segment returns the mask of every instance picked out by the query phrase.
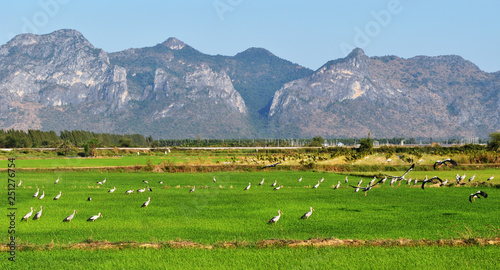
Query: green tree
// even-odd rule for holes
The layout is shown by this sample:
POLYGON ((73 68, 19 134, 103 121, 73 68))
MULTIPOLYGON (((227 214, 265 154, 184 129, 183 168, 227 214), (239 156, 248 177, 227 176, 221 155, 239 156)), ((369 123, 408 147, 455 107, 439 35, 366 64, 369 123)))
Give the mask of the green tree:
POLYGON ((322 146, 324 142, 324 138, 320 136, 315 136, 317 137, 313 137, 311 142, 310 145, 310 146, 315 147, 320 147, 322 146))
POLYGON ((489 134, 488 147, 489 150, 495 151, 499 150, 500 146, 500 131, 498 131, 489 134))
POLYGON ((373 146, 373 139, 370 138, 370 132, 367 137, 360 140, 360 145, 358 149, 358 151, 366 154, 371 153, 373 146))

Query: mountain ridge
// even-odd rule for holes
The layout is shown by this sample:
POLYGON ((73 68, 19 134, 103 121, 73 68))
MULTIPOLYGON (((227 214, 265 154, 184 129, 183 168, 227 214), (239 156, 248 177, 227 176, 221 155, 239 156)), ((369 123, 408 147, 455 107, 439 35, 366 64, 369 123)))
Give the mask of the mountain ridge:
POLYGON ((110 53, 95 47, 77 30, 63 29, 45 35, 21 34, 0 47, 0 128, 36 129, 49 130, 81 129, 99 132, 138 133, 164 138, 221 138, 310 137, 319 135, 325 137, 362 137, 369 133, 378 137, 431 137, 478 136, 484 138, 491 132, 500 129, 500 72, 486 73, 473 63, 457 55, 417 56, 405 59, 394 55, 373 57, 367 56, 362 49, 356 48, 346 57, 329 61, 314 71, 278 57, 264 48, 251 47, 233 56, 206 55, 173 36, 151 47, 136 48, 110 53))

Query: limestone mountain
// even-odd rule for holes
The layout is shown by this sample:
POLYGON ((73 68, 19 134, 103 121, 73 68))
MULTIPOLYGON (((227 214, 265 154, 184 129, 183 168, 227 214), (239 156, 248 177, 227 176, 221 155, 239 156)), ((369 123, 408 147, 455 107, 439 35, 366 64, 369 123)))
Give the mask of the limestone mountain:
POLYGON ((208 55, 200 52, 174 37, 152 47, 137 48, 111 53, 95 47, 76 30, 60 30, 46 35, 21 34, 0 47, 0 129, 72 130, 77 129, 111 133, 138 133, 159 138, 214 138, 312 137, 320 135, 324 137, 364 137, 370 132, 373 137, 487 137, 488 133, 500 128, 500 72, 488 73, 482 71, 470 62, 458 56, 416 57, 405 59, 395 56, 369 57, 359 48, 344 58, 330 61, 315 71, 279 58, 263 48, 250 48, 234 56, 208 55))
POLYGON ((297 137, 309 137, 319 135, 326 137, 364 137, 370 132, 373 137, 478 137, 486 138, 490 132, 500 129, 500 86, 497 73, 486 73, 470 62, 458 56, 441 56, 435 57, 419 56, 408 59, 403 59, 395 56, 377 57, 367 57, 361 49, 355 49, 347 57, 329 62, 320 68, 310 76, 287 83, 275 93, 269 114, 270 126, 274 127, 274 134, 297 137))

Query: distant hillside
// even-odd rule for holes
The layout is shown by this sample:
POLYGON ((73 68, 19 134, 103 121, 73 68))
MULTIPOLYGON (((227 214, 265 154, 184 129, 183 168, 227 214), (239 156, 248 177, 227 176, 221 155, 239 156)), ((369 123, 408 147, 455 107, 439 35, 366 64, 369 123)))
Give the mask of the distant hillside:
POLYGON ((487 137, 490 132, 500 129, 500 72, 490 73, 483 72, 470 62, 458 56, 418 57, 403 59, 396 56, 367 57, 361 49, 356 49, 347 57, 331 61, 314 71, 280 58, 261 48, 250 48, 234 56, 206 55, 173 37, 152 47, 131 49, 111 54, 93 46, 82 34, 74 30, 61 30, 45 35, 22 34, 0 47, 0 129, 83 130, 108 133, 137 133, 158 138, 222 138, 311 137, 319 135, 325 137, 365 137, 369 132, 376 137, 487 137))

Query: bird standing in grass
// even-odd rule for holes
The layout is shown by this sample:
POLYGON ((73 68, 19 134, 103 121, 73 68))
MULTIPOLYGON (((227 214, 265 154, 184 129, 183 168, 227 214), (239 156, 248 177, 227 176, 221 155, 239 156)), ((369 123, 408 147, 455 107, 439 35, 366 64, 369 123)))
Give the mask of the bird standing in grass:
POLYGON ((103 217, 101 213, 100 212, 96 215, 92 216, 87 219, 87 221, 91 221, 94 222, 97 218, 102 217, 103 217))
POLYGON ((251 183, 248 183, 250 184, 246 187, 245 188, 244 190, 249 190, 251 186, 251 183))
POLYGON ((58 184, 59 180, 59 176, 55 181, 54 184, 58 184))
POLYGON ((33 218, 33 220, 36 220, 40 218, 42 214, 43 207, 41 205, 40 207, 40 211, 35 214, 33 218))
POLYGON ((318 183, 313 186, 313 188, 316 188, 314 189, 318 188, 321 182, 319 180, 318 183))
POLYGON ((191 193, 195 191, 195 186, 193 186, 193 187, 190 191, 191 193))
POLYGON ((305 214, 301 216, 301 219, 304 219, 305 217, 306 220, 311 216, 313 211, 316 211, 312 208, 314 207, 310 207, 310 211, 306 212, 305 214))
POLYGON ((37 197, 39 193, 39 188, 37 188, 37 190, 33 195, 32 197, 37 197))
POLYGON ((274 190, 278 190, 282 187, 280 186, 278 186, 273 189, 274 190))
POLYGON ((146 189, 144 188, 140 189, 137 190, 138 193, 142 193, 145 192, 146 189))
POLYGON ((215 184, 216 180, 215 176, 213 176, 213 177, 213 181, 215 184))
POLYGON ((28 220, 31 216, 33 213, 33 207, 31 207, 31 211, 26 214, 21 220, 22 222, 22 220, 26 220, 28 223, 28 220))
POLYGON ((41 200, 45 197, 44 191, 42 191, 42 193, 38 199, 41 200))
POLYGON ((279 215, 275 216, 268 221, 268 223, 273 224, 277 222, 280 218, 282 213, 281 210, 278 210, 278 214, 279 215))
POLYGON ((274 183, 271 184, 272 187, 275 187, 277 184, 277 180, 275 180, 274 183))
POLYGON ((470 194, 469 199, 470 202, 472 203, 476 198, 480 198, 481 195, 483 198, 487 198, 488 196, 485 192, 479 191, 475 192, 477 193, 470 194))
POLYGON ((334 189, 338 189, 339 188, 341 183, 340 182, 339 180, 338 183, 334 188, 334 189))
POLYGON ((348 183, 348 176, 346 176, 345 179, 345 183, 348 183))
POLYGON ((134 192, 134 190, 128 190, 124 193, 129 194, 130 194, 134 192))
POLYGON ((68 216, 64 219, 63 218, 63 222, 71 222, 71 221, 74 217, 76 212, 78 211, 74 210, 73 214, 72 214, 68 216))
POLYGON ((384 179, 380 180, 374 184, 373 185, 369 185, 366 187, 362 187, 350 185, 352 187, 356 189, 355 192, 357 192, 361 189, 365 192, 365 196, 367 196, 367 192, 374 186, 378 185, 379 184, 383 181, 383 180, 384 179))
POLYGON ((265 181, 264 177, 259 184, 259 185, 263 185, 264 183, 264 179, 265 181))
POLYGON ((298 180, 298 182, 301 182, 302 180, 302 175, 298 180))
POLYGON ((494 177, 493 175, 486 180, 489 181, 495 178, 494 177))
POLYGON ((114 187, 107 192, 109 193, 113 193, 116 189, 116 187, 114 187))
POLYGON ((475 174, 471 176, 468 180, 470 182, 472 182, 474 180, 475 176, 475 174))
POLYGON ((57 200, 61 197, 62 193, 62 191, 60 191, 60 193, 53 198, 53 200, 57 200))
MULTIPOLYGON (((22 180, 19 180, 19 182, 17 186, 18 187, 20 187, 22 183, 22 180)), ((490 180, 489 178, 488 180, 490 180)))
POLYGON ((150 196, 149 198, 148 196, 148 200, 141 205, 141 207, 147 207, 149 204, 151 200, 150 196))

